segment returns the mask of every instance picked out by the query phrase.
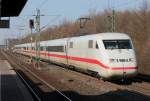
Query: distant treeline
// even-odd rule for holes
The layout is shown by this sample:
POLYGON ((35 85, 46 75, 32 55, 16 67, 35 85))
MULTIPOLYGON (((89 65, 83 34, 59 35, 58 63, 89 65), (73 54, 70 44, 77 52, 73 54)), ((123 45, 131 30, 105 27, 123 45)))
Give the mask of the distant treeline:
MULTIPOLYGON (((120 32, 129 34, 133 40, 135 48, 137 53, 138 61, 140 69, 140 72, 143 72, 147 74, 150 74, 150 30, 150 4, 146 3, 148 2, 143 2, 143 3, 138 9, 122 11, 116 11, 115 14, 115 26, 116 32, 120 32)), ((99 33, 103 32, 107 32, 111 31, 111 22, 112 10, 106 10, 103 12, 96 12, 95 10, 91 10, 86 16, 83 17, 90 17, 91 20, 88 20, 84 27, 81 30, 80 25, 78 20, 74 22, 64 19, 61 24, 53 27, 48 28, 40 33, 41 35, 41 40, 49 40, 61 38, 76 36, 99 33)), ((30 36, 29 34, 26 38, 22 39, 22 43, 30 42, 30 36)), ((34 33, 33 38, 35 41, 35 35, 34 33)))

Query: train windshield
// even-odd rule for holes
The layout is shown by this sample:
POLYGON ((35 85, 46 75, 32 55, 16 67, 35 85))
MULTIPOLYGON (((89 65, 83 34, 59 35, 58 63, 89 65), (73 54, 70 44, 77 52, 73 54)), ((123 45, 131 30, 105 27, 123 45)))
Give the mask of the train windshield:
POLYGON ((106 50, 107 49, 132 49, 132 47, 130 41, 131 40, 103 40, 103 42, 106 50))

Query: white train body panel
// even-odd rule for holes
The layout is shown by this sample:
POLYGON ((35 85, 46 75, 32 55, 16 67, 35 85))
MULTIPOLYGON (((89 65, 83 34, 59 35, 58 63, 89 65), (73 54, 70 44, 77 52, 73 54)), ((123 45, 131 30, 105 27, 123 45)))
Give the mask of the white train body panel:
MULTIPOLYGON (((76 37, 61 39, 45 41, 40 42, 40 45, 42 48, 40 52, 40 56, 41 58, 69 66, 72 66, 81 69, 85 71, 89 71, 97 73, 102 77, 107 79, 111 78, 134 77, 137 73, 137 66, 135 54, 134 50, 133 45, 129 36, 125 34, 117 33, 100 33, 102 34, 88 35, 84 36, 76 37)), ((31 48, 31 43, 27 43, 29 44, 16 45, 15 47, 29 47, 29 49, 25 51, 23 49, 19 49, 19 53, 23 53, 21 54, 36 56, 35 51, 36 50, 30 50, 31 48)), ((35 43, 32 43, 32 46, 35 46, 35 43)))

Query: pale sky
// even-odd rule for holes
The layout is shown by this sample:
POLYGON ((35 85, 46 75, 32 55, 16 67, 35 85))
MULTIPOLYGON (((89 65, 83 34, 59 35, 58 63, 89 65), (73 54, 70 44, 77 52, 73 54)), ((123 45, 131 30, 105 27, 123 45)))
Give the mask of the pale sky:
MULTIPOLYGON (((74 21, 83 16, 89 13, 90 10, 96 10, 97 12, 101 12, 106 9, 111 8, 115 9, 116 10, 136 9, 137 9, 141 6, 139 5, 142 4, 143 0, 28 0, 28 1, 24 8, 19 17, 17 17, 11 18, 10 29, 0 29, 0 44, 2 44, 4 43, 4 39, 8 38, 12 38, 20 37, 24 36, 30 32, 28 25, 28 20, 30 19, 34 19, 35 17, 31 15, 37 14, 36 13, 36 8, 38 8, 41 10, 41 14, 43 14, 46 16, 41 17, 41 27, 46 26, 44 25, 51 26, 57 25, 66 18, 72 21, 74 21)), ((146 1, 150 1, 150 0, 148 0, 146 1)))

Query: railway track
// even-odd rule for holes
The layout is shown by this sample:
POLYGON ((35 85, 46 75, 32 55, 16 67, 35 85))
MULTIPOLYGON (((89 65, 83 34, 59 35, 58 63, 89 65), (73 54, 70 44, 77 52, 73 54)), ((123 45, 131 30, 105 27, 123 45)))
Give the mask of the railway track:
MULTIPOLYGON (((150 88, 149 90, 150 86, 149 82, 145 82, 141 79, 139 83, 138 81, 140 80, 136 80, 130 84, 119 84, 106 81, 104 83, 102 80, 98 80, 95 78, 93 78, 89 77, 93 80, 90 81, 93 81, 97 83, 103 83, 108 86, 115 87, 116 87, 116 89, 126 90, 131 91, 142 94, 149 96, 150 96, 150 88)), ((53 87, 54 86, 50 87, 52 85, 48 86, 48 87, 56 91, 57 90, 53 87)), ((12 57, 15 59, 16 57, 14 55, 10 54, 8 55, 12 57)), ((59 94, 65 98, 64 96, 60 94, 62 92, 59 93, 59 89, 58 92, 59 94)), ((71 100, 68 96, 68 100, 66 97, 67 100, 71 101, 71 100)), ((18 66, 22 67, 22 65, 20 65, 18 66)), ((35 73, 30 73, 32 75, 35 73)), ((29 72, 29 70, 24 70, 27 71, 29 72)), ((46 84, 46 86, 48 85, 50 84, 46 84)), ((20 61, 19 58, 18 61, 20 61)), ((35 78, 37 77, 35 76, 34 76, 35 78)), ((42 79, 41 82, 43 82, 42 79)))
POLYGON ((29 83, 28 85, 28 83, 21 74, 22 73, 20 73, 17 71, 15 71, 19 77, 19 79, 20 77, 22 81, 26 86, 32 95, 35 101, 42 101, 42 100, 38 94, 37 95, 36 91, 34 91, 34 90, 30 85, 29 83))
POLYGON ((150 83, 150 75, 140 74, 136 77, 137 80, 146 82, 150 83))
POLYGON ((35 101, 42 101, 41 95, 38 94, 40 93, 35 90, 37 89, 33 89, 29 82, 25 79, 24 80, 24 76, 22 76, 22 74, 17 71, 18 67, 20 69, 25 69, 23 70, 29 73, 35 78, 41 82, 43 83, 41 84, 43 84, 54 91, 57 92, 58 95, 61 96, 61 100, 63 97, 64 101, 73 101, 62 92, 57 89, 45 81, 37 75, 27 68, 26 69, 27 64, 23 64, 20 60, 17 59, 19 58, 17 58, 11 54, 7 52, 7 54, 10 54, 8 55, 7 56, 4 52, 0 52, 4 55, 5 59, 6 57, 7 59, 12 66, 15 67, 14 69, 18 75, 27 87, 34 97, 35 101), (17 63, 11 60, 15 60, 19 62, 17 63))
POLYGON ((150 85, 149 81, 148 83, 146 79, 146 82, 144 78, 143 79, 141 78, 135 77, 137 78, 130 79, 132 80, 122 81, 124 82, 120 81, 110 82, 109 81, 110 85, 112 84, 118 88, 119 89, 123 89, 136 92, 139 93, 149 96, 150 96, 150 85))
POLYGON ((145 82, 141 83, 134 83, 130 85, 125 86, 126 89, 137 92, 150 96, 150 84, 149 84, 145 82))

